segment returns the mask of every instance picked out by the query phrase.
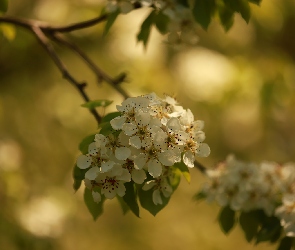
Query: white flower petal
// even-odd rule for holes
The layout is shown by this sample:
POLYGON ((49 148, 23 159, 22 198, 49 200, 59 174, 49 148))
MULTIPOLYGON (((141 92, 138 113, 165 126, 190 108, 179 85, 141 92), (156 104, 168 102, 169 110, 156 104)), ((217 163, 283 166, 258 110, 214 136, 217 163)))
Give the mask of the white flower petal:
POLYGON ((129 148, 125 147, 118 147, 117 149, 116 147, 115 153, 115 157, 119 160, 125 160, 130 156, 131 152, 129 148))
POLYGON ((96 144, 97 143, 93 142, 89 144, 88 149, 88 153, 92 155, 96 155, 98 152, 98 148, 97 150, 96 144))
POLYGON ((149 124, 150 122, 150 120, 151 118, 149 113, 139 112, 141 113, 137 113, 135 116, 135 119, 138 125, 141 126, 145 126, 149 124))
POLYGON ((95 140, 94 138, 96 145, 97 148, 105 147, 105 145, 109 142, 108 138, 101 134, 96 134, 95 136, 95 140))
POLYGON ((188 151, 184 153, 183 157, 183 161, 188 167, 193 168, 194 166, 194 156, 192 152, 190 151, 188 151))
POLYGON ((117 130, 122 129, 122 127, 126 120, 126 117, 122 116, 118 116, 120 117, 117 117, 111 120, 110 123, 113 129, 117 130))
POLYGON ((162 204, 162 199, 160 193, 160 191, 159 190, 155 190, 153 193, 152 198, 155 205, 162 204))
POLYGON ((113 199, 116 195, 117 192, 116 191, 118 190, 110 188, 108 189, 102 189, 102 195, 103 193, 105 197, 109 199, 113 199))
POLYGON ((116 191, 119 196, 122 197, 125 195, 126 189, 123 183, 120 182, 118 187, 116 191))
POLYGON ((121 132, 118 137, 118 143, 119 141, 120 145, 125 146, 129 146, 129 138, 131 137, 127 136, 124 132, 121 132))
POLYGON ((163 152, 158 154, 158 157, 161 163, 165 166, 170 166, 174 165, 175 161, 174 152, 171 150, 167 150, 163 152))
POLYGON ((148 163, 148 170, 150 174, 154 177, 155 177, 155 178, 160 176, 162 172, 162 166, 160 162, 156 159, 151 159, 148 163))
POLYGON ((141 147, 141 140, 139 136, 133 136, 131 137, 130 137, 129 141, 130 145, 138 149, 142 148, 141 147))
POLYGON ((138 130, 136 125, 132 123, 125 123, 122 127, 122 129, 126 135, 131 136, 135 134, 138 130))
POLYGON ((92 162, 92 157, 91 157, 87 155, 80 155, 77 159, 77 166, 81 169, 86 169, 90 167, 92 162))
POLYGON ((98 175, 100 171, 98 167, 93 167, 89 169, 85 174, 85 178, 91 180, 97 179, 96 178, 98 175))
POLYGON ((205 157, 209 156, 210 152, 210 146, 209 148, 208 144, 204 143, 202 143, 196 151, 196 155, 200 157, 205 157))
POLYGON ((122 174, 116 177, 117 180, 125 181, 126 182, 130 182, 131 180, 131 176, 128 170, 127 169, 123 169, 122 174))
POLYGON ((204 141, 206 137, 204 132, 202 131, 197 131, 193 136, 194 140, 198 142, 199 143, 203 142, 204 141))
POLYGON ((167 125, 167 128, 175 132, 181 130, 181 126, 179 120, 177 118, 173 117, 174 118, 170 118, 168 121, 166 127, 167 125))
POLYGON ((92 194, 94 201, 94 202, 99 203, 101 201, 101 197, 100 193, 93 191, 92 190, 92 194))
POLYGON ((147 182, 146 182, 142 188, 142 190, 146 191, 149 190, 155 186, 156 184, 154 180, 152 180, 147 182))
POLYGON ((142 184, 146 178, 146 174, 144 170, 143 169, 139 170, 134 169, 131 174, 132 178, 133 181, 138 184, 142 184))
POLYGON ((110 170, 111 168, 112 170, 112 166, 113 167, 115 163, 112 161, 108 161, 106 162, 102 162, 101 166, 101 170, 102 172, 106 172, 110 170))
POLYGON ((145 166, 148 159, 147 155, 142 153, 140 153, 134 160, 134 167, 137 169, 141 169, 145 166))

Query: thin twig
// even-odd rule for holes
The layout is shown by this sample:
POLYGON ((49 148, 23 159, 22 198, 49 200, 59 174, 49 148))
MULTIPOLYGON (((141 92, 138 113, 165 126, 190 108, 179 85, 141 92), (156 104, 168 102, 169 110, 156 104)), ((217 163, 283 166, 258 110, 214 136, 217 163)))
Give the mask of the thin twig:
POLYGON ((202 164, 197 161, 196 162, 195 160, 194 165, 202 174, 206 174, 206 169, 202 164))
POLYGON ((108 83, 122 95, 125 99, 129 97, 129 96, 125 91, 125 90, 121 88, 120 84, 125 80, 126 76, 127 75, 123 75, 123 77, 112 78, 106 73, 99 68, 87 55, 87 54, 82 51, 77 45, 72 42, 69 41, 57 34, 51 34, 50 37, 51 38, 57 42, 67 47, 80 56, 81 58, 97 76, 98 82, 100 82, 104 80, 108 83))
MULTIPOLYGON (((90 101, 90 99, 84 90, 85 86, 86 88, 86 83, 79 83, 69 72, 66 67, 60 59, 55 51, 53 47, 49 42, 47 38, 43 32, 39 27, 32 27, 32 31, 35 36, 40 43, 47 52, 48 54, 52 59, 57 67, 61 72, 64 78, 66 79, 77 88, 79 92, 82 96, 86 103, 90 101)), ((98 123, 100 123, 102 118, 95 109, 90 109, 90 111, 95 118, 98 123)))

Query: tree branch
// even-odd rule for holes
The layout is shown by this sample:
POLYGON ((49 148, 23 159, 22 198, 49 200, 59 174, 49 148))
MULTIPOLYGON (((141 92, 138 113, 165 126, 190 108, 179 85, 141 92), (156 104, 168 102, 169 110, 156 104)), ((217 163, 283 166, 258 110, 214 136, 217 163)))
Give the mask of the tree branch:
POLYGON ((202 164, 197 161, 196 162, 195 160, 194 165, 202 174, 206 174, 206 169, 202 164))
MULTIPOLYGON (((43 32, 39 27, 32 27, 32 31, 35 36, 40 43, 54 62, 55 64, 61 72, 64 78, 74 85, 82 96, 86 103, 90 101, 90 99, 84 90, 85 86, 86 88, 86 83, 79 83, 68 71, 63 63, 58 56, 53 47, 49 42, 47 38, 43 32)), ((95 109, 90 109, 91 114, 93 115, 98 123, 99 124, 100 123, 102 118, 95 109)))

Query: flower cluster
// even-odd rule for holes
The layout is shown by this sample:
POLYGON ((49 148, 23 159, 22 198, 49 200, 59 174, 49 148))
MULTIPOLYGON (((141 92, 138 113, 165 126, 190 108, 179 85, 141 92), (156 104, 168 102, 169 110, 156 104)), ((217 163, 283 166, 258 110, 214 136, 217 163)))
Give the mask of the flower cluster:
POLYGON ((153 200, 154 204, 162 204, 162 195, 169 198, 173 191, 170 178, 173 174, 173 167, 175 163, 183 162, 187 167, 192 168, 196 157, 205 157, 209 155, 210 151, 209 146, 203 142, 205 138, 203 130, 204 122, 199 120, 195 121, 192 112, 188 109, 186 110, 177 104, 176 100, 171 97, 167 96, 163 99, 159 98, 156 94, 152 94, 126 99, 117 109, 120 115, 109 121, 113 131, 104 134, 100 133, 95 135, 95 140, 89 146, 87 155, 80 155, 77 160, 77 166, 81 169, 86 169, 85 178, 85 185, 92 190, 93 197, 96 202, 100 202, 102 194, 109 199, 113 198, 117 195, 123 197, 126 191, 124 184, 131 181, 137 184, 142 184, 142 190, 153 190, 153 200))
MULTIPOLYGON (((106 7, 107 12, 111 13, 119 10, 121 14, 126 14, 137 8, 142 7, 151 7, 158 11, 157 12, 162 14, 166 16, 166 19, 168 22, 164 24, 167 25, 168 40, 167 42, 174 45, 181 44, 189 44, 193 45, 198 41, 197 30, 197 25, 192 14, 192 11, 189 5, 189 3, 185 4, 179 1, 175 0, 136 0, 138 1, 130 0, 108 0, 106 7)), ((161 21, 164 22, 164 20, 161 21)))
POLYGON ((236 160, 233 156, 229 156, 226 161, 217 165, 215 169, 207 170, 207 174, 209 178, 209 182, 204 186, 203 191, 207 197, 207 201, 217 201, 222 206, 228 206, 235 211, 243 211, 247 212, 253 210, 260 209, 270 216, 275 215, 281 220, 281 224, 284 228, 287 236, 295 237, 295 164, 289 164, 281 165, 271 162, 264 162, 259 165, 252 163, 247 163, 236 160))

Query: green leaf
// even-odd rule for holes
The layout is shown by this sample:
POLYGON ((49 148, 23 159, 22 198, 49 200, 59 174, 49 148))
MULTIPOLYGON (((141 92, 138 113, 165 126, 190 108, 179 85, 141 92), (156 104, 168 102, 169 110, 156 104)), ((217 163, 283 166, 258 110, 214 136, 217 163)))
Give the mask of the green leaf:
POLYGON ((205 199, 207 196, 207 194, 203 191, 199 191, 198 193, 193 196, 193 199, 197 201, 205 199))
POLYGON ((87 154, 88 152, 88 147, 90 143, 94 142, 95 134, 91 134, 93 135, 90 135, 84 138, 79 145, 79 150, 80 150, 82 154, 87 154))
POLYGON ((113 103, 113 101, 107 100, 92 100, 94 101, 90 101, 81 105, 83 107, 85 107, 89 109, 95 109, 97 107, 106 107, 113 103))
POLYGON ((177 0, 177 4, 178 3, 183 6, 189 8, 190 7, 188 1, 189 0, 177 0))
POLYGON ((7 12, 8 8, 8 0, 0 0, 0 14, 2 12, 3 13, 7 12))
POLYGON ((130 210, 129 206, 126 204, 122 197, 121 197, 117 195, 116 198, 117 196, 117 200, 118 200, 121 207, 122 211, 124 215, 130 210))
POLYGON ((211 21, 211 18, 213 13, 215 9, 215 0, 195 0, 195 3, 192 10, 194 18, 203 28, 203 29, 207 30, 208 27, 211 21))
POLYGON ((104 29, 103 36, 106 36, 108 33, 110 29, 114 23, 120 13, 120 9, 119 8, 114 12, 109 14, 108 17, 106 24, 104 29))
POLYGON ((263 1, 261 0, 247 0, 250 2, 257 5, 261 5, 259 4, 263 1))
POLYGON ((266 241, 272 241, 274 237, 277 238, 277 233, 281 231, 281 227, 279 219, 277 217, 271 216, 273 217, 266 217, 262 223, 260 230, 259 230, 256 238, 256 242, 255 244, 266 241))
POLYGON ((124 196, 123 195, 123 199, 133 213, 138 217, 140 217, 139 212, 139 207, 137 201, 137 197, 134 184, 132 183, 134 182, 128 182, 124 184, 125 188, 126 188, 126 192, 124 196))
POLYGON ((104 116, 102 119, 101 123, 109 122, 113 119, 121 115, 121 113, 119 112, 114 112, 110 113, 104 116))
POLYGON ((103 195, 100 203, 95 203, 93 199, 91 190, 85 188, 84 195, 84 201, 86 205, 94 220, 96 220, 103 212, 103 205, 105 201, 105 197, 103 195))
POLYGON ((144 46, 145 47, 146 47, 149 37, 151 29, 152 26, 154 22, 154 18, 156 14, 155 10, 153 10, 144 21, 141 26, 140 31, 137 35, 137 38, 138 42, 143 42, 144 46))
POLYGON ((250 8, 249 4, 247 0, 223 0, 225 5, 229 8, 241 14, 242 18, 248 23, 250 18, 250 8))
POLYGON ((82 180, 84 180, 85 176, 85 173, 89 170, 87 169, 81 169, 76 165, 75 164, 73 171, 73 176, 74 180, 73 187, 76 192, 79 188, 80 188, 82 180))
POLYGON ((154 21, 155 25, 160 33, 162 34, 166 34, 168 30, 168 25, 170 21, 170 18, 162 12, 159 12, 156 16, 155 14, 154 21))
POLYGON ((219 17, 222 25, 223 26, 225 31, 228 31, 232 26, 234 22, 234 11, 229 8, 226 6, 220 6, 218 9, 219 13, 219 17))
POLYGON ((280 242, 279 246, 278 246, 277 250, 291 250, 292 248, 293 238, 289 237, 284 237, 280 242))
POLYGON ((246 240, 249 242, 255 237, 258 231, 259 225, 260 224, 258 219, 257 218, 257 211, 252 211, 250 212, 242 212, 239 219, 239 223, 241 227, 245 234, 246 240))
POLYGON ((175 167, 179 169, 187 181, 189 184, 191 180, 191 178, 190 173, 188 168, 183 162, 182 160, 181 162, 177 163, 174 164, 175 167))
POLYGON ((104 122, 106 123, 102 123, 100 124, 101 130, 100 129, 99 133, 104 135, 106 136, 115 132, 115 131, 112 127, 110 123, 111 122, 104 122))
MULTIPOLYGON (((146 191, 142 190, 142 186, 144 185, 140 185, 140 186, 138 189, 138 195, 141 206, 148 211, 154 216, 164 208, 168 203, 171 197, 166 198, 166 197, 161 194, 162 202, 164 203, 156 205, 155 205, 153 201, 152 197, 154 190, 153 188, 149 190, 146 191)), ((175 191, 179 184, 180 180, 180 176, 181 176, 179 172, 175 172, 170 183, 174 191, 175 191)), ((150 176, 147 181, 152 179, 150 176)))
POLYGON ((14 26, 9 24, 5 24, 4 23, 0 24, 0 33, 2 33, 5 38, 10 41, 14 40, 16 35, 16 31, 14 26))
POLYGON ((226 234, 227 234, 231 231, 234 226, 236 222, 235 213, 229 206, 226 206, 220 211, 218 219, 220 227, 221 227, 222 231, 226 234))

